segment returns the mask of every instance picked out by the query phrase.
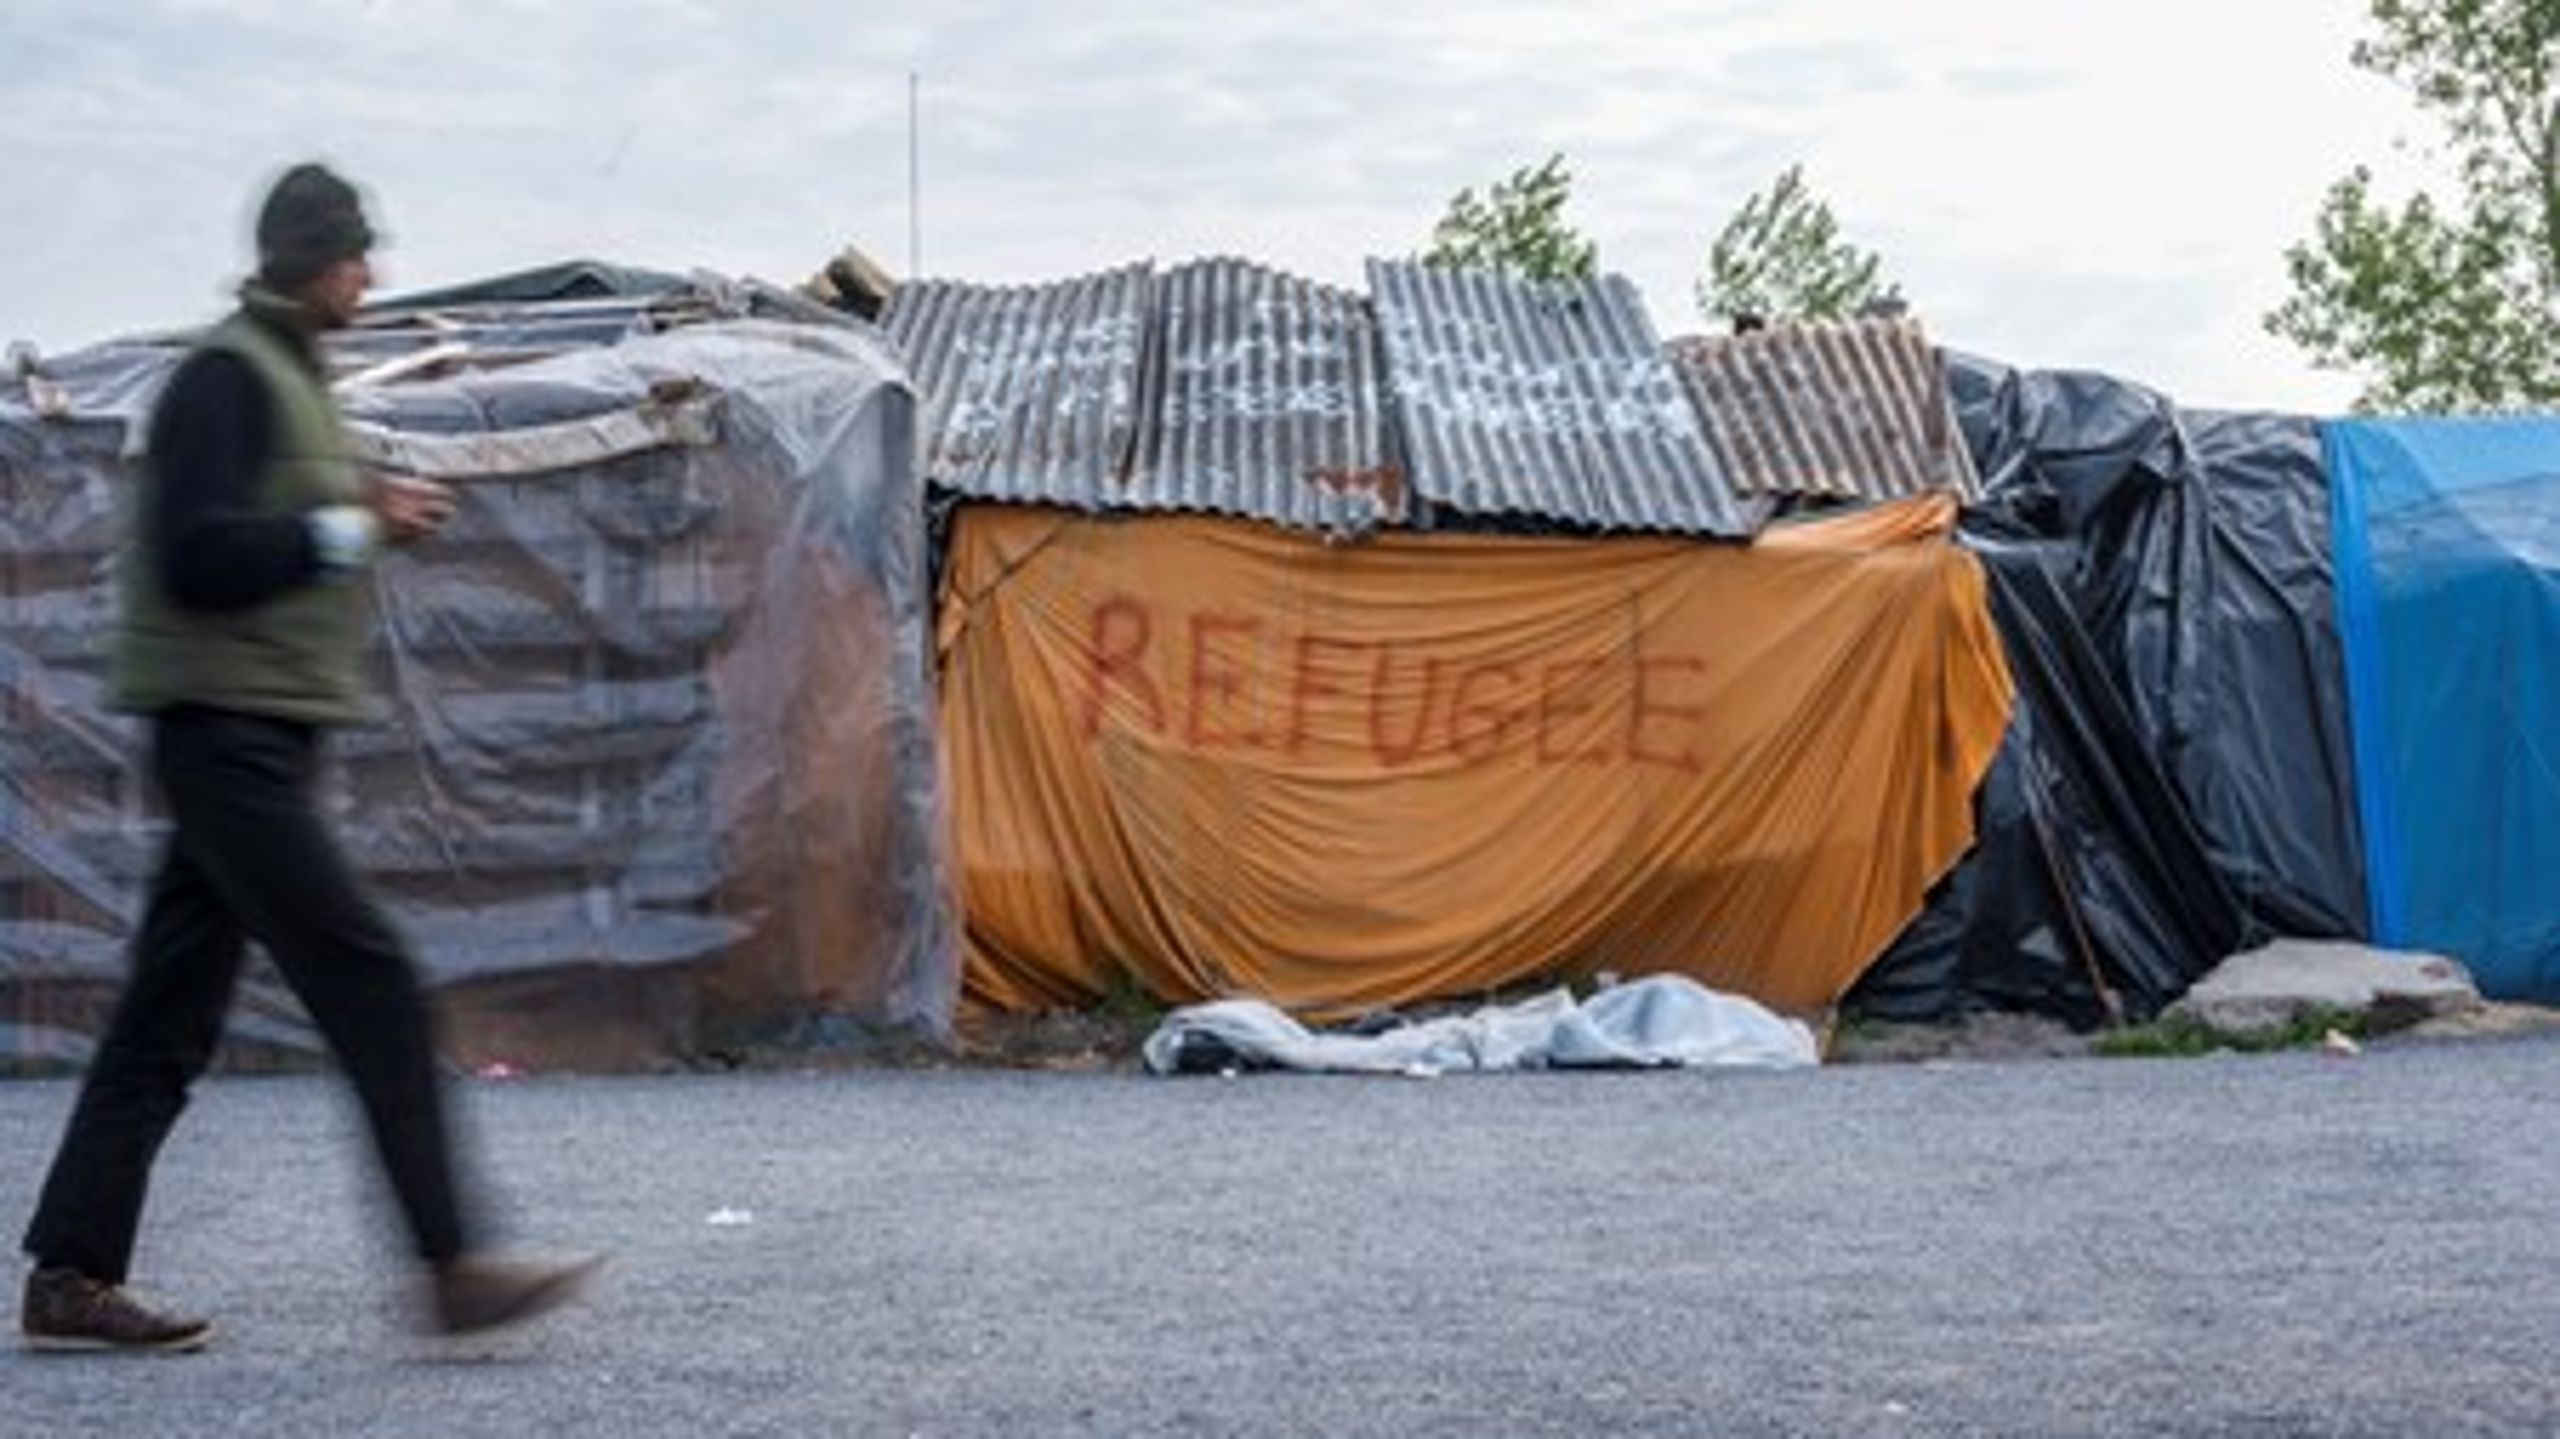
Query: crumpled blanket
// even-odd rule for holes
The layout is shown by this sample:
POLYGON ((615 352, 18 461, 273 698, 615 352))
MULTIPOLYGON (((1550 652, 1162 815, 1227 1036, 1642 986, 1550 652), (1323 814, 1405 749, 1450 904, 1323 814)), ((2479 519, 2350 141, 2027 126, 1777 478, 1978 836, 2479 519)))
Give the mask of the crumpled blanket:
POLYGON ((1650 977, 1605 989, 1580 1002, 1563 988, 1520 1002, 1370 1033, 1312 1031, 1267 1002, 1241 998, 1188 1006, 1167 1014, 1143 1046, 1148 1070, 1164 1075, 1262 1069, 1415 1075, 1552 1068, 1799 1067, 1820 1062, 1811 1028, 1746 998, 1717 992, 1683 976, 1650 977))

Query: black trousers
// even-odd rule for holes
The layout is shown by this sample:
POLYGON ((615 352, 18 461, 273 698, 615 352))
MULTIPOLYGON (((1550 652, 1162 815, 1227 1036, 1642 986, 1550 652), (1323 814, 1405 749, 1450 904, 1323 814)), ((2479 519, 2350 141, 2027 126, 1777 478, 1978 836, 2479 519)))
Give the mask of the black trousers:
POLYGON ((463 1254, 467 1240, 428 1009, 402 941, 346 864, 314 804, 321 735, 308 725, 222 710, 181 706, 155 717, 152 763, 175 825, 135 944, 132 973, 94 1058, 23 1245, 40 1266, 69 1268, 113 1284, 126 1279, 153 1161, 215 1051, 250 939, 261 944, 307 1009, 352 1084, 420 1258, 434 1264, 463 1254))

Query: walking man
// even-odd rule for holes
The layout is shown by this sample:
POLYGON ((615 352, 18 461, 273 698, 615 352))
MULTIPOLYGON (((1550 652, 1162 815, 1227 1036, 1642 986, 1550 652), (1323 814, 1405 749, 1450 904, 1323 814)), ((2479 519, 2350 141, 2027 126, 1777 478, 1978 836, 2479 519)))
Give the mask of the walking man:
POLYGON ((23 1243, 36 1266, 25 1282, 20 1328, 32 1348, 193 1350, 211 1335, 208 1322, 151 1308, 124 1287, 153 1160, 216 1048, 249 940, 261 945, 303 1003, 352 1085, 423 1271, 428 1327, 458 1335, 530 1318, 570 1298, 594 1265, 505 1262, 482 1253, 459 1194, 428 1009, 403 941, 358 882, 316 809, 313 792, 327 730, 369 718, 366 651, 372 619, 365 573, 380 548, 429 536, 451 515, 452 496, 437 485, 366 477, 353 462, 321 368, 319 334, 351 322, 373 278, 366 259, 374 237, 356 189, 326 169, 309 163, 286 171, 265 199, 255 225, 260 264, 235 313, 210 332, 175 372, 152 417, 148 460, 120 563, 121 613, 112 669, 115 703, 148 719, 154 778, 174 823, 134 945, 131 975, 95 1056, 23 1243))

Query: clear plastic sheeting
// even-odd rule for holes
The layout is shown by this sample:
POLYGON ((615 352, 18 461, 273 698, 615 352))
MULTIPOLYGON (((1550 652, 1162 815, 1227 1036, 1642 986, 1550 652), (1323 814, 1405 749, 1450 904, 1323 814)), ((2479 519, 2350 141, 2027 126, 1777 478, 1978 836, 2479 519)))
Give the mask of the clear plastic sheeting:
POLYGON ((1165 1017, 1143 1046, 1146 1066, 1159 1075, 1270 1069, 1424 1076, 1453 1072, 1611 1068, 1791 1068, 1820 1062, 1812 1030, 1747 998, 1720 993, 1685 977, 1665 974, 1606 989, 1578 1003, 1569 990, 1557 989, 1520 1003, 1370 1032, 1313 1031, 1261 1000, 1225 1000, 1178 1009, 1165 1017))
MULTIPOLYGON (((447 378, 354 384, 341 395, 360 449, 376 462, 433 473, 460 495, 450 527, 377 568, 378 668, 387 724, 340 733, 325 801, 351 858, 409 932, 463 1062, 596 1066, 653 1064, 739 1043, 825 1039, 857 1026, 945 1033, 957 987, 927 669, 928 624, 910 392, 897 360, 873 332, 850 325, 716 320, 447 378)), ((110 571, 143 415, 180 351, 132 344, 41 362, 72 402, 52 419, 0 390, 0 1064, 76 1060, 104 1017, 164 829, 142 781, 141 724, 102 708, 103 666, 114 616, 110 571)), ((234 1016, 234 1061, 317 1048, 295 1007, 260 963, 234 1016)))
POLYGON ((2485 994, 2508 999, 2560 1002, 2560 754, 2560 524, 2560 417, 2344 421, 2326 428, 2335 491, 2340 610, 2346 636, 2374 938, 2382 944, 2452 953, 2471 968, 2485 994))
POLYGON ((433 307, 482 306, 494 303, 540 303, 605 298, 653 298, 686 294, 696 287, 694 281, 674 273, 587 259, 554 263, 437 289, 396 294, 379 301, 381 308, 410 309, 433 307))

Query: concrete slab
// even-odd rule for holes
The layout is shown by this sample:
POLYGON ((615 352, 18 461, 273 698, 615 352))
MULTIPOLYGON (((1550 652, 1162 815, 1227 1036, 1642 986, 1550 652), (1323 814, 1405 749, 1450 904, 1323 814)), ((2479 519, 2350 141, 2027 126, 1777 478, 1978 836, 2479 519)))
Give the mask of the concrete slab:
POLYGON ((2390 1030, 2479 1008, 2484 1001, 2468 973, 2458 961, 2441 955, 2381 949, 2350 942, 2283 939, 2227 959, 2168 1008, 2167 1017, 2183 1017, 2225 1034, 2278 1028, 2318 1013, 2362 1016, 2372 1030, 2390 1030))

